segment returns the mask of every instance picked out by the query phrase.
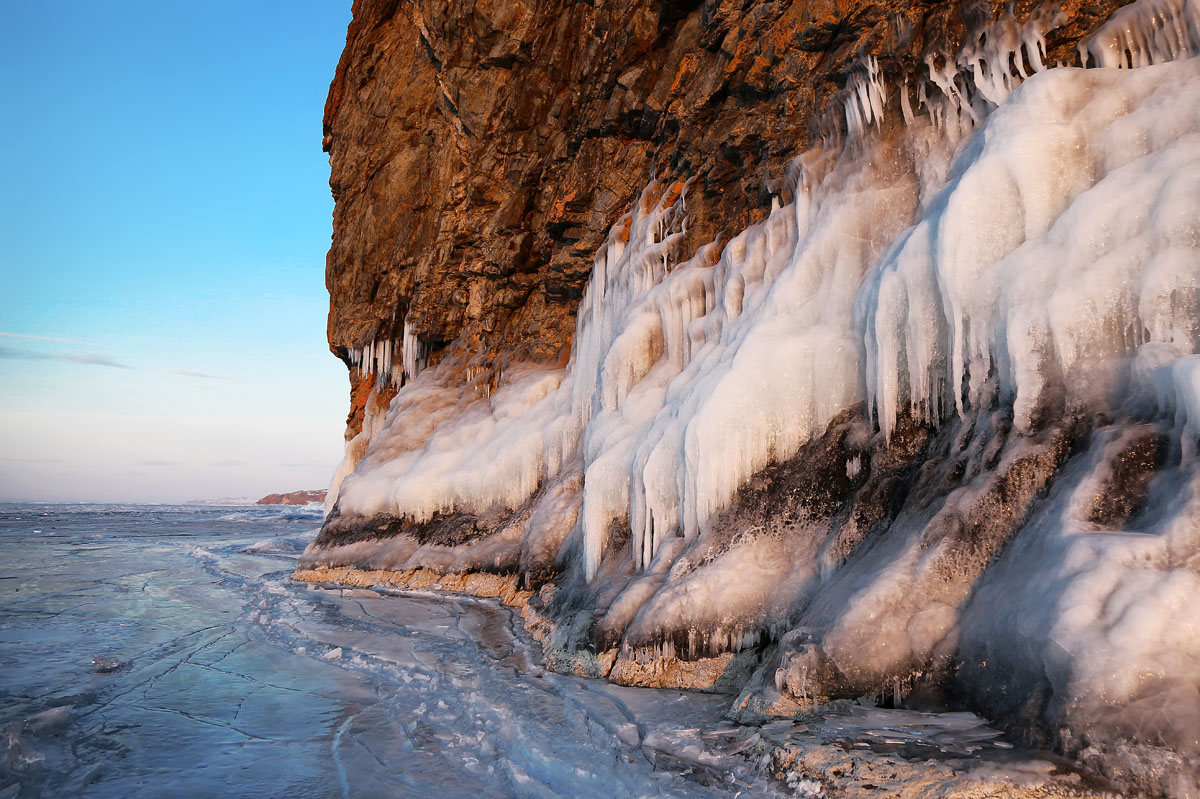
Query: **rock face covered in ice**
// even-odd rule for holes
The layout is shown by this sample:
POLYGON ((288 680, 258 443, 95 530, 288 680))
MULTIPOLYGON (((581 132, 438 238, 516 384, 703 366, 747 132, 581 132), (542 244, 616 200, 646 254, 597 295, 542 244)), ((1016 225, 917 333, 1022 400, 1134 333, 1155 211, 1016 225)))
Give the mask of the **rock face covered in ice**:
MULTIPOLYGON (((946 690, 1037 742, 1052 744, 1121 784, 1176 797, 1197 791, 1200 718, 1200 44, 1200 5, 1193 0, 1140 0, 1103 20, 1071 8, 1006 11, 951 42, 891 20, 903 45, 871 38, 868 54, 841 69, 842 90, 821 97, 811 134, 795 135, 796 156, 762 217, 713 202, 729 186, 700 160, 667 161, 597 245, 563 358, 518 360, 503 327, 482 338, 467 316, 425 339, 420 301, 393 306, 400 330, 347 349, 365 409, 331 489, 332 513, 300 567, 517 573, 537 594, 550 648, 577 669, 626 681, 735 688, 735 711, 748 716, 800 710, 841 698, 946 690)), ((547 304, 532 300, 507 318, 523 330, 552 331, 547 304)), ((720 6, 680 10, 679 29, 711 24, 720 6)), ((782 81, 788 66, 766 59, 760 68, 782 81)), ((366 252, 335 237, 330 287, 342 248, 366 252)), ((431 290, 410 272, 397 284, 431 290)), ((718 149, 701 135, 684 147, 718 149)), ((576 257, 560 248, 546 265, 576 257)))
MULTIPOLYGON (((553 357, 570 339, 593 254, 653 174, 696 179, 689 197, 688 251, 763 218, 791 160, 813 142, 812 122, 840 93, 865 51, 878 54, 877 69, 894 80, 922 66, 927 55, 954 52, 1002 3, 865 0, 793 3, 788 0, 600 0, 588 3, 356 0, 347 42, 326 106, 324 147, 330 154, 336 209, 326 280, 331 294, 329 344, 350 368, 354 394, 350 425, 356 433, 368 402, 366 375, 419 359, 414 347, 402 347, 406 334, 436 356, 444 346, 470 353, 477 368, 494 371, 517 359, 553 357)), ((1066 0, 1063 23, 1045 38, 1051 62, 1074 59, 1077 40, 1121 4, 1120 0, 1066 0)))

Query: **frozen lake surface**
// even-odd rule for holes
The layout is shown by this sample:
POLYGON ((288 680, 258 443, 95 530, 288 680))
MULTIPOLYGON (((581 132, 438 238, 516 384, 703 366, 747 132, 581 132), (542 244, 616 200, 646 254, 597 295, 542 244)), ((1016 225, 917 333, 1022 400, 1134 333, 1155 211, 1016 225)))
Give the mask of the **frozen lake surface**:
POLYGON ((537 647, 515 630, 509 610, 476 600, 319 589, 290 581, 294 560, 321 522, 319 509, 262 507, 10 506, 0 507, 0 723, 4 730, 5 758, 0 767, 0 796, 425 796, 699 796, 775 792, 747 768, 717 778, 698 761, 744 760, 705 754, 701 731, 719 728, 728 698, 630 688, 551 674, 540 668, 537 647))
MULTIPOLYGON (((730 698, 675 691, 630 688, 549 673, 540 666, 540 651, 503 607, 481 600, 318 587, 290 580, 295 560, 321 524, 320 511, 308 508, 0 505, 0 741, 0 799, 42 796, 133 797, 165 796, 294 797, 593 797, 819 795, 818 786, 795 778, 790 786, 771 780, 751 754, 762 736, 812 735, 812 728, 781 721, 763 728, 739 727, 722 718, 730 698)), ((862 710, 825 730, 849 747, 924 746, 961 754, 1005 745, 968 713, 906 720, 902 711, 862 710)))

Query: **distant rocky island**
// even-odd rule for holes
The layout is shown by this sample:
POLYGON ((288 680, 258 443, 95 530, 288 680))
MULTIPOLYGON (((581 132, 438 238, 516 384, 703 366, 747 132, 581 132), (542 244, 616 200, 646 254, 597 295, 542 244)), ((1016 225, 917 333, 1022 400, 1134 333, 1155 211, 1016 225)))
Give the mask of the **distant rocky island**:
POLYGON ((326 492, 323 488, 316 490, 303 490, 286 493, 269 494, 256 501, 255 505, 304 505, 314 502, 324 502, 326 492))

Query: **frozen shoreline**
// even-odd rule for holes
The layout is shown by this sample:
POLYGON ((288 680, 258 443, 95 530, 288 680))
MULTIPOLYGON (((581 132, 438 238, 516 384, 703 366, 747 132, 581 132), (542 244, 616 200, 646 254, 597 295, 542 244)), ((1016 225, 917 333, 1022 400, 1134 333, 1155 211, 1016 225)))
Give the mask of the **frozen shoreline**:
MULTIPOLYGON (((950 799, 1113 796, 1103 783, 1064 758, 1045 752, 1016 750, 982 719, 967 712, 930 713, 875 708, 842 701, 828 709, 772 719, 763 716, 761 724, 747 725, 728 720, 700 735, 705 742, 752 761, 799 796, 878 797, 940 797, 950 799)), ((619 653, 571 653, 553 648, 553 624, 535 610, 543 601, 538 592, 517 588, 518 576, 483 573, 440 574, 424 569, 397 571, 342 568, 296 569, 294 580, 330 587, 353 599, 410 595, 494 600, 511 609, 511 622, 521 621, 524 631, 540 644, 549 670, 626 686, 718 691, 728 700, 730 692, 715 684, 733 656, 700 659, 698 665, 674 657, 638 667, 617 668, 619 653)), ((667 750, 669 756, 687 759, 667 750)))

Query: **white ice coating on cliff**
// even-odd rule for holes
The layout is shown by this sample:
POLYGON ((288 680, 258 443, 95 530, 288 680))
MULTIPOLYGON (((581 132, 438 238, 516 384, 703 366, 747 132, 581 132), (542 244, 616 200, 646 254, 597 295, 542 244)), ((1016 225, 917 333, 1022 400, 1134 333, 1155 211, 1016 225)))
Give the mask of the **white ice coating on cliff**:
POLYGON ((1165 77, 1152 70, 1118 78, 1109 70, 1055 72, 1073 80, 1033 80, 1023 87, 1020 101, 1000 108, 959 156, 965 165, 930 202, 917 224, 904 233, 874 268, 858 297, 858 322, 866 337, 865 379, 868 398, 886 432, 894 423, 903 400, 918 417, 937 420, 948 397, 962 410, 965 401, 979 406, 997 392, 1015 407, 1018 424, 1027 429, 1052 394, 1069 408, 1120 405, 1114 396, 1130 379, 1130 358, 1141 345, 1172 348, 1176 357, 1192 352, 1196 346, 1197 206, 1197 88, 1186 80, 1156 92, 1154 84, 1165 77), (966 385, 965 393, 946 389, 966 385))
MULTIPOLYGON (((563 553, 592 581, 604 585, 613 533, 628 524, 632 578, 605 606, 606 620, 644 631, 710 625, 732 648, 757 640, 739 619, 769 617, 773 638, 790 628, 789 603, 809 600, 814 580, 825 597, 809 615, 836 617, 824 649, 851 652, 857 665, 883 673, 912 653, 919 660, 948 639, 978 648, 1019 639, 1027 667, 1092 703, 1133 701, 1151 677, 1192 687, 1172 700, 1178 730, 1200 721, 1200 578, 1200 144, 1200 22, 1196 2, 1141 1, 1120 11, 1081 45, 1090 68, 1047 68, 1043 33, 1057 18, 1044 14, 1021 26, 1007 17, 952 59, 931 59, 920 86, 886 86, 873 58, 852 74, 825 143, 795 159, 789 202, 732 238, 679 260, 688 186, 653 184, 609 233, 580 306, 570 363, 564 368, 513 367, 493 392, 453 356, 426 370, 414 368, 386 412, 369 412, 334 482, 340 512, 428 521, 438 514, 529 508, 528 533, 504 530, 472 557, 485 558, 519 534, 554 554, 565 536, 580 545, 563 553), (1043 445, 1038 436, 1048 423, 1071 418, 1117 420, 1066 466, 1001 563, 986 572, 977 591, 1005 607, 921 597, 919 576, 938 575, 916 527, 898 532, 839 575, 818 540, 807 548, 746 532, 721 559, 700 562, 688 551, 754 474, 793 455, 845 414, 863 408, 886 442, 905 419, 936 425, 975 420, 985 429, 995 408, 1009 409, 1017 441, 982 469, 1000 472, 1043 445), (1109 456, 1150 429, 1167 430, 1169 452, 1138 530, 1105 529, 1080 509, 1106 485, 1109 456), (905 124, 889 125, 884 112, 889 96, 905 124)), ((401 538, 338 549, 345 563, 361 555, 373 568, 456 567, 478 562, 401 538)), ((394 370, 391 345, 355 356, 375 369, 394 370)), ((855 451, 843 466, 852 480, 872 465, 855 451)), ((945 502, 967 506, 976 489, 968 486, 945 502)))

